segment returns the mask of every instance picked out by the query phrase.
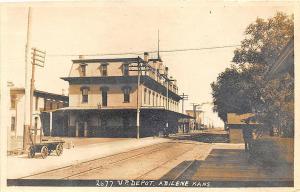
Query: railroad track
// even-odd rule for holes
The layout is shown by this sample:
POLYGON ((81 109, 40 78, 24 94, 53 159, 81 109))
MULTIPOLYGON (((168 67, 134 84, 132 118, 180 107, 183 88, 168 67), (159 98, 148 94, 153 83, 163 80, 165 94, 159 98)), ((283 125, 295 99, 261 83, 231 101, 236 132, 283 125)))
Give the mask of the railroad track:
POLYGON ((146 155, 148 155, 150 153, 154 153, 161 150, 162 149, 166 150, 173 146, 168 147, 162 146, 163 147, 159 147, 152 150, 136 154, 137 155, 130 156, 116 161, 110 162, 112 163, 107 164, 104 166, 99 166, 89 169, 80 172, 75 174, 69 175, 61 179, 68 179, 72 177, 79 176, 88 173, 88 172, 97 170, 102 169, 106 167, 107 167, 119 164, 120 163, 133 159, 146 155))
POLYGON ((186 166, 180 171, 178 171, 178 175, 177 173, 174 178, 171 179, 173 180, 178 180, 184 175, 185 175, 186 172, 190 169, 191 169, 191 167, 195 164, 197 160, 195 158, 193 161, 189 162, 187 166, 186 166))
POLYGON ((20 179, 34 178, 38 178, 40 177, 45 178, 45 176, 50 175, 57 175, 57 172, 61 172, 65 173, 70 172, 71 174, 56 179, 68 179, 72 177, 81 175, 97 169, 102 169, 106 167, 110 166, 136 158, 152 153, 159 151, 162 149, 168 149, 175 146, 173 144, 177 142, 167 142, 165 143, 161 143, 136 149, 108 156, 95 159, 80 163, 76 165, 71 165, 43 172, 22 177, 20 179), (137 153, 137 154, 126 156, 128 154, 137 152, 138 151, 142 151, 137 153), (80 167, 84 167, 84 169, 78 171, 77 168, 80 167), (143 151, 143 148, 144 149, 149 149, 150 147, 150 150, 143 151), (125 154, 125 158, 121 156, 125 154), (118 160, 114 160, 115 157, 118 160))
MULTIPOLYGON (((171 159, 167 159, 169 160, 165 161, 152 169, 135 178, 135 180, 139 180, 143 179, 143 178, 151 173, 156 170, 173 160, 174 160, 174 158, 171 159)), ((181 173, 177 175, 179 176, 177 176, 172 180, 175 180, 181 176, 193 163, 194 162, 197 160, 195 159, 192 163, 181 172, 179 172, 181 173)), ((182 153, 181 153, 175 157, 175 159, 178 157, 179 157, 195 149, 197 147, 195 146, 191 149, 189 149, 185 151, 182 153)))

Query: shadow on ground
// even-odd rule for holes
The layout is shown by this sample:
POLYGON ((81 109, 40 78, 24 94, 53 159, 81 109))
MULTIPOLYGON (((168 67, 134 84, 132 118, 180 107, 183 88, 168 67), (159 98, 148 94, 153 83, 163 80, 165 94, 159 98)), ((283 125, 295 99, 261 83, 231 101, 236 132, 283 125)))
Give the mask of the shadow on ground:
POLYGON ((278 164, 271 166, 265 167, 258 164, 249 157, 249 154, 240 149, 213 149, 205 160, 185 161, 179 164, 163 176, 161 179, 166 180, 182 180, 205 181, 209 181, 216 182, 218 186, 222 187, 222 185, 226 186, 235 187, 250 186, 254 187, 263 186, 269 187, 274 186, 289 187, 293 186, 293 169, 287 164, 278 164))

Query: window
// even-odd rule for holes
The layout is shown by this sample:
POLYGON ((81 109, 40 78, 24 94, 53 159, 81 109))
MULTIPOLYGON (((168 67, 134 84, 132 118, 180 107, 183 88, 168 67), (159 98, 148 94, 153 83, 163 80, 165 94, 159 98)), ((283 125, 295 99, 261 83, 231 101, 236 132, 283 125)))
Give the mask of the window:
POLYGON ((102 96, 102 106, 106 107, 108 103, 108 94, 107 93, 109 89, 107 88, 109 87, 101 87, 100 89, 102 96))
POLYGON ((149 89, 149 92, 148 103, 150 106, 150 102, 151 92, 149 89))
POLYGON ((86 66, 88 65, 84 64, 80 64, 81 72, 81 76, 86 76, 86 66))
POLYGON ((14 109, 16 108, 16 96, 11 96, 11 108, 14 109))
POLYGON ((124 76, 128 76, 129 74, 129 64, 123 64, 123 74, 124 76))
POLYGON ((38 117, 35 117, 34 128, 37 129, 38 127, 38 117))
POLYGON ((38 102, 39 98, 37 97, 35 97, 35 110, 38 110, 38 102))
POLYGON ((11 131, 15 131, 15 117, 11 117, 11 131))
POLYGON ((63 102, 61 100, 58 105, 58 108, 63 108, 63 102))
POLYGON ((82 103, 88 103, 88 96, 89 88, 87 87, 83 87, 81 88, 82 96, 82 103))
POLYGON ((155 103, 155 93, 153 91, 153 100, 152 104, 154 107, 155 103))
POLYGON ((131 88, 129 87, 124 87, 123 89, 124 97, 124 101, 125 103, 129 103, 130 101, 130 94, 131 88))
POLYGON ((107 76, 107 64, 101 64, 101 75, 103 76, 107 76))
POLYGON ((144 92, 144 104, 146 104, 147 100, 147 89, 145 87, 144 92))
POLYGON ((158 106, 158 94, 156 94, 156 106, 158 106))
POLYGON ((160 94, 160 99, 159 106, 162 106, 162 98, 160 94))

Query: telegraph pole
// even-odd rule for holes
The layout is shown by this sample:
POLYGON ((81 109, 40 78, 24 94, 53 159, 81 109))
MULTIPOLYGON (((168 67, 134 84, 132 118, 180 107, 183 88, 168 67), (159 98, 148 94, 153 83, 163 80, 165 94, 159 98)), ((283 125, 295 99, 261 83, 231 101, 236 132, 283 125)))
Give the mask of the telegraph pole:
POLYGON ((183 93, 184 94, 180 95, 182 102, 182 113, 184 113, 184 101, 187 100, 188 100, 188 95, 186 95, 183 93))
POLYGON ((24 116, 24 120, 23 139, 23 150, 26 150, 27 146, 28 142, 29 144, 30 134, 30 119, 32 118, 30 115, 30 83, 29 85, 30 73, 29 71, 30 67, 30 59, 29 55, 31 39, 31 8, 30 6, 28 10, 27 27, 27 35, 25 51, 25 99, 24 116))
POLYGON ((138 64, 137 68, 138 67, 137 71, 138 75, 137 80, 137 123, 136 121, 137 127, 137 139, 141 138, 140 137, 140 133, 139 135, 140 129, 140 114, 139 99, 139 94, 140 78, 140 57, 138 57, 137 66, 138 64))
POLYGON ((196 118, 196 108, 200 105, 196 103, 191 103, 193 107, 193 113, 195 120, 196 118))
POLYGON ((32 129, 32 125, 33 107, 33 102, 35 86, 34 84, 35 82, 35 67, 36 65, 42 67, 44 67, 45 59, 45 52, 37 49, 36 48, 32 48, 32 62, 31 60, 32 68, 31 78, 30 91, 30 126, 30 130, 33 130, 34 132, 34 138, 33 143, 36 143, 37 127, 34 127, 34 129, 32 129))
POLYGON ((196 126, 196 122, 197 124, 196 119, 196 110, 199 105, 200 104, 194 103, 192 103, 193 108, 194 122, 194 129, 196 126))

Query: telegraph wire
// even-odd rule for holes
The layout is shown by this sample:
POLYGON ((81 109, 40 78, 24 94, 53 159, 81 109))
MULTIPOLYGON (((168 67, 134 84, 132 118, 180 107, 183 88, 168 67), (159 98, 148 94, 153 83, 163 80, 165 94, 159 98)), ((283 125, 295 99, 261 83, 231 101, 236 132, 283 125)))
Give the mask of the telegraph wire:
MULTIPOLYGON (((126 52, 122 53, 113 53, 95 54, 47 54, 48 57, 63 57, 80 56, 78 55, 85 56, 113 56, 130 55, 139 55, 145 53, 143 52, 126 52)), ((205 50, 220 49, 224 48, 237 47, 241 45, 228 45, 226 46, 216 46, 212 47, 194 48, 181 49, 165 50, 161 50, 158 52, 170 53, 177 52, 194 51, 205 50)), ((148 51, 148 53, 157 53, 157 51, 148 51)))

